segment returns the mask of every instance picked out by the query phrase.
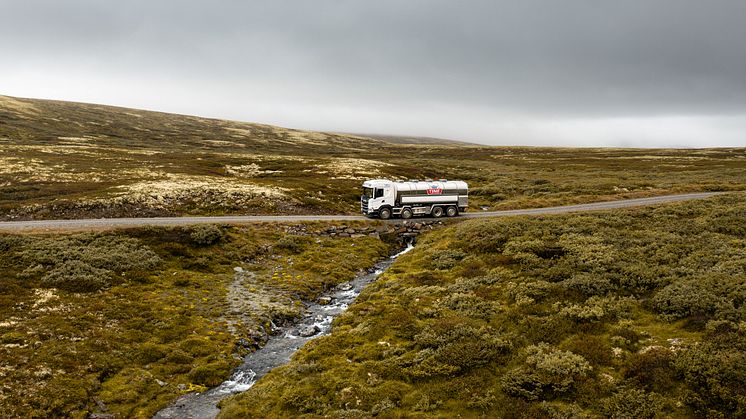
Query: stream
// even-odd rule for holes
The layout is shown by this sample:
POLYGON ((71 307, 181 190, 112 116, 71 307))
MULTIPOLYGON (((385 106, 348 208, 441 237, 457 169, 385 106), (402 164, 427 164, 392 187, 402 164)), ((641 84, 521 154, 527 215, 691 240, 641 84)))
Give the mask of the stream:
POLYGON ((372 282, 392 264, 397 257, 413 249, 413 245, 409 243, 405 249, 385 260, 378 262, 369 273, 358 276, 352 280, 338 285, 335 289, 322 295, 319 301, 327 297, 328 304, 313 302, 307 303, 303 317, 294 325, 273 330, 265 346, 246 356, 241 366, 237 367, 230 378, 218 386, 201 393, 190 393, 180 397, 170 406, 158 412, 154 417, 158 419, 175 418, 194 419, 215 418, 219 412, 217 405, 221 400, 233 394, 246 391, 271 370, 289 362, 292 354, 310 340, 330 333, 333 319, 345 311, 367 285, 372 282))

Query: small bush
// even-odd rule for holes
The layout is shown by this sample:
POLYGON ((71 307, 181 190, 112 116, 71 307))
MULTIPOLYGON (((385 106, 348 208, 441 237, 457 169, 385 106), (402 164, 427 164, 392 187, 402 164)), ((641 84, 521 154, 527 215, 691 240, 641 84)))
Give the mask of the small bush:
POLYGON ((602 408, 606 416, 615 419, 622 419, 639 418, 643 419, 650 418, 654 418, 663 407, 663 404, 659 396, 636 389, 622 389, 612 396, 602 400, 602 408))
POLYGON ((527 400, 538 400, 544 391, 545 384, 537 374, 522 367, 509 370, 501 379, 501 389, 507 394, 516 397, 520 397, 527 400))
POLYGON ((594 365, 609 365, 612 360, 611 346, 602 338, 598 336, 583 334, 579 334, 567 343, 563 345, 563 349, 570 351, 581 356, 594 365))
POLYGON ((286 235, 280 238, 276 244, 276 247, 289 252, 295 254, 301 253, 304 249, 306 244, 304 240, 300 237, 292 235, 286 235))
POLYGON ((433 268, 440 270, 445 270, 450 269, 456 265, 460 261, 466 257, 466 253, 456 250, 447 250, 443 251, 439 251, 431 256, 432 264, 433 268))
POLYGON ((568 351, 563 351, 545 343, 526 347, 527 356, 525 362, 539 373, 543 382, 551 386, 554 391, 561 392, 568 390, 577 379, 584 378, 592 368, 585 358, 581 356, 568 351))
POLYGON ((602 275, 583 273, 579 273, 561 282, 561 285, 565 288, 569 290, 575 291, 587 296, 603 296, 615 290, 616 288, 608 278, 602 275))
POLYGON ((646 351, 633 354, 628 363, 629 366, 625 372, 625 377, 635 381, 642 387, 647 390, 651 390, 661 392, 668 390, 675 384, 676 379, 674 370, 672 366, 674 355, 669 349, 660 347, 653 347, 646 351))
POLYGON ((222 230, 219 226, 212 224, 206 224, 204 225, 196 225, 191 228, 190 239, 196 244, 200 246, 207 246, 215 244, 224 238, 224 234, 222 230))
POLYGON ((72 292, 91 292, 99 290, 109 286, 110 272, 106 270, 97 268, 77 260, 68 260, 56 267, 42 278, 42 282, 48 286, 72 292))

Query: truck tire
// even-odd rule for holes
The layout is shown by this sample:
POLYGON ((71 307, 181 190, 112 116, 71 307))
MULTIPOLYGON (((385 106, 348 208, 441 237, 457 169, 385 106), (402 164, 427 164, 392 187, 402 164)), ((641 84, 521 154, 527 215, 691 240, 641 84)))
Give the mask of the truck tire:
POLYGON ((458 215, 458 209, 454 206, 449 206, 446 211, 447 216, 449 217, 453 217, 457 215, 458 215))
POLYGON ((432 209, 431 215, 435 218, 439 218, 443 216, 444 215, 444 211, 442 207, 438 206, 434 207, 432 209))
POLYGON ((404 219, 408 219, 412 218, 413 214, 411 210, 412 209, 406 208, 402 210, 401 214, 401 218, 404 219))
POLYGON ((390 218, 391 216, 391 210, 388 208, 381 208, 379 212, 379 217, 384 220, 386 220, 390 218))

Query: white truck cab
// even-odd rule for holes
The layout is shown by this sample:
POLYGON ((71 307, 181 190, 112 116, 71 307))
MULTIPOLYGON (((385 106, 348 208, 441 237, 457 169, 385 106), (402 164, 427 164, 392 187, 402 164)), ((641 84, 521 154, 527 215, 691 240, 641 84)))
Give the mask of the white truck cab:
POLYGON ((384 179, 374 179, 363 182, 363 193, 361 197, 361 212, 365 215, 371 217, 377 216, 383 219, 387 219, 396 216, 406 219, 419 215, 431 215, 436 218, 444 215, 455 216, 462 212, 466 211, 468 204, 468 185, 462 181, 455 181, 439 180, 396 182, 384 179))

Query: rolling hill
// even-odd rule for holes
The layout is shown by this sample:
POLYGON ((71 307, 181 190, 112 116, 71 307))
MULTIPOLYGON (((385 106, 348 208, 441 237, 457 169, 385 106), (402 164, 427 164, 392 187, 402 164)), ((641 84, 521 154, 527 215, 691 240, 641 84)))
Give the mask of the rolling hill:
POLYGON ((287 129, 273 126, 89 104, 0 96, 0 216, 1 220, 138 216, 252 214, 307 214, 356 213, 360 182, 377 176, 396 179, 457 178, 471 183, 472 208, 509 209, 647 196, 676 192, 744 189, 745 149, 675 150, 584 149, 476 146, 458 142, 409 144, 393 136, 368 137, 287 129))

